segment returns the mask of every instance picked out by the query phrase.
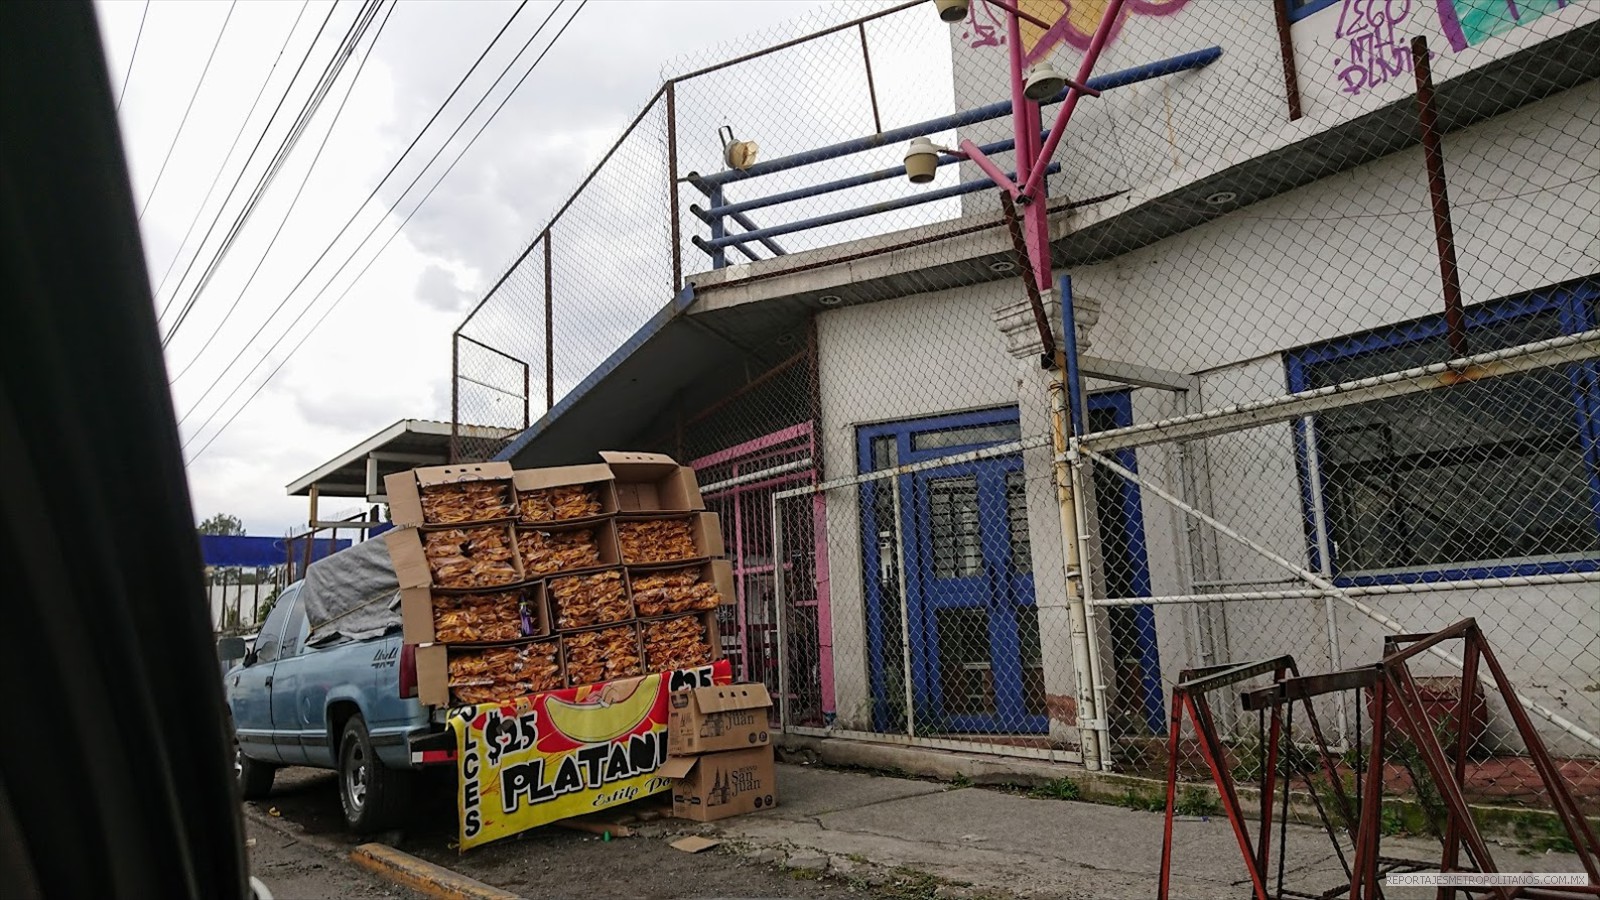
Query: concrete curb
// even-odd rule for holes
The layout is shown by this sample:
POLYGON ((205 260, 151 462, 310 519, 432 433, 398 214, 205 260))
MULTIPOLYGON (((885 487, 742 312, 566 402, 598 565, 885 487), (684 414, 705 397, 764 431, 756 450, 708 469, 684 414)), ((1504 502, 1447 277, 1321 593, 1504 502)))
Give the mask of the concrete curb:
POLYGON ((428 862, 384 844, 367 843, 350 850, 349 857, 352 861, 391 882, 405 886, 429 896, 449 900, 518 900, 519 895, 496 888, 456 872, 428 862))

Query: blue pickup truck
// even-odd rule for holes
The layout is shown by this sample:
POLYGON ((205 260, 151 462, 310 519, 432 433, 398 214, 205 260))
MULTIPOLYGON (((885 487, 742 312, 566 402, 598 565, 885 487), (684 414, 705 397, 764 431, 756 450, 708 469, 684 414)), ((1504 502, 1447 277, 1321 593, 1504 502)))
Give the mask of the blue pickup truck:
POLYGON ((314 638, 307 614, 305 582, 296 582, 281 594, 262 625, 252 650, 223 676, 236 740, 236 774, 243 797, 254 800, 269 793, 278 767, 305 766, 338 770, 341 801, 346 822, 357 833, 381 830, 399 824, 409 804, 415 769, 425 763, 451 761, 442 719, 417 700, 414 655, 403 643, 398 622, 365 639, 352 639, 336 632, 314 638))

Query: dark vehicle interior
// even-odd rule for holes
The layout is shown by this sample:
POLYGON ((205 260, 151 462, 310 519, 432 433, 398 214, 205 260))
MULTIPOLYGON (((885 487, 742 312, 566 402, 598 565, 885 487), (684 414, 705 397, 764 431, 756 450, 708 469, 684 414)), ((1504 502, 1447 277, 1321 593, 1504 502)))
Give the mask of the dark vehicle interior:
POLYGON ((113 97, 93 7, 85 1, 0 3, 0 272, 4 285, 4 327, 0 329, 0 428, 5 484, 0 496, 0 562, 6 573, 7 646, 0 654, 0 679, 13 703, 0 755, 0 873, 6 897, 248 897, 241 809, 235 794, 223 696, 202 586, 200 554, 113 97))

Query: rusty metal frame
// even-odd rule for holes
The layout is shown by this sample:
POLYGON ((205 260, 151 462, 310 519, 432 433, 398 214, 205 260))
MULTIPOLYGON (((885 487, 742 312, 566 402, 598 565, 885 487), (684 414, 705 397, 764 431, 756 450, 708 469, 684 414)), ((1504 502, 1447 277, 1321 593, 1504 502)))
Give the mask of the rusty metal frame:
POLYGON ((1300 676, 1291 657, 1183 671, 1174 690, 1169 737, 1166 820, 1158 897, 1169 897, 1172 866, 1172 837, 1183 714, 1187 712, 1242 852, 1255 900, 1346 897, 1350 900, 1382 900, 1381 876, 1400 869, 1437 869, 1442 872, 1498 873, 1491 850, 1478 827, 1464 792, 1472 703, 1463 703, 1456 713, 1454 739, 1447 753, 1428 714, 1408 664, 1412 659, 1449 641, 1463 640, 1462 684, 1478 684, 1480 664, 1486 667, 1591 884, 1583 887, 1500 886, 1438 889, 1437 900, 1485 894, 1506 899, 1600 897, 1600 847, 1504 670, 1474 619, 1468 618, 1435 632, 1386 636, 1378 664, 1323 674, 1300 676), (1344 830, 1353 843, 1353 857, 1347 861, 1332 822, 1306 772, 1302 773, 1310 797, 1349 882, 1315 894, 1284 887, 1288 801, 1294 773, 1283 773, 1278 871, 1275 889, 1268 889, 1267 874, 1271 864, 1272 807, 1279 787, 1279 751, 1292 730, 1295 703, 1302 706, 1344 830), (1438 790, 1445 805, 1442 854, 1438 863, 1387 857, 1381 853, 1383 774, 1387 752, 1397 738, 1409 740, 1421 755, 1424 772, 1438 790), (1240 694, 1240 707, 1272 722, 1261 740, 1264 761, 1255 847, 1226 759, 1226 747, 1216 729, 1207 694, 1270 673, 1272 685, 1240 694), (1354 735, 1357 762, 1355 798, 1347 794, 1332 751, 1316 718, 1312 699, 1348 690, 1367 693, 1373 718, 1365 755, 1366 780, 1362 779, 1360 721, 1354 735), (1463 848, 1473 868, 1463 868, 1463 848))

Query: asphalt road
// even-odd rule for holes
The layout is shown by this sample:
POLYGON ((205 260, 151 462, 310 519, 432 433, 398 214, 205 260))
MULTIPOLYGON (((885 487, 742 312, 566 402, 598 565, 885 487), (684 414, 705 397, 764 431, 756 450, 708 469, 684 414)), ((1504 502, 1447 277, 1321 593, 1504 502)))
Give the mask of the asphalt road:
POLYGON ((246 819, 247 850, 252 874, 267 886, 277 900, 346 900, 350 898, 398 898, 402 900, 423 900, 421 895, 409 889, 389 883, 316 845, 303 839, 289 836, 251 820, 246 819))
MULTIPOLYGON (((483 882, 523 896, 589 898, 872 897, 886 894, 836 879, 819 880, 760 863, 721 847, 693 855, 671 848, 669 842, 696 830, 694 823, 652 823, 642 826, 647 835, 607 841, 592 835, 549 825, 460 855, 455 849, 456 827, 452 774, 446 771, 426 780, 418 794, 413 819, 406 830, 370 837, 483 882)), ((364 841, 344 832, 334 773, 293 767, 280 771, 271 796, 248 804, 303 837, 295 841, 252 822, 250 826, 252 871, 280 898, 414 897, 409 891, 383 883, 344 858, 349 849, 364 841)), ((917 896, 897 891, 887 896, 917 896)))

